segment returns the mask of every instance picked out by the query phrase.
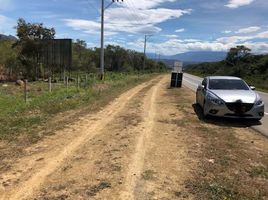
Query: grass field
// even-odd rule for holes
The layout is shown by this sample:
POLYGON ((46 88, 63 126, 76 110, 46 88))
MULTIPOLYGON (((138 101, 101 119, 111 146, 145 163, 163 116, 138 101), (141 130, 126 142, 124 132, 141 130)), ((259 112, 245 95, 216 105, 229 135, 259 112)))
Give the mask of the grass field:
MULTIPOLYGON (((48 83, 41 81, 33 82, 29 82, 28 97, 26 104, 24 98, 23 87, 17 86, 13 83, 1 84, 0 87, 0 140, 13 140, 21 136, 25 137, 32 142, 37 141, 41 136, 39 132, 47 128, 47 132, 53 127, 48 127, 48 122, 53 121, 53 117, 60 113, 67 111, 84 107, 94 109, 104 105, 123 91, 146 80, 155 75, 156 74, 134 74, 112 73, 107 73, 106 76, 105 81, 101 82, 95 77, 90 77, 86 83, 85 78, 81 78, 79 88, 75 81, 70 83, 68 88, 61 82, 53 83, 51 94, 48 90, 48 83)), ((60 124, 56 124, 58 129, 60 124)))

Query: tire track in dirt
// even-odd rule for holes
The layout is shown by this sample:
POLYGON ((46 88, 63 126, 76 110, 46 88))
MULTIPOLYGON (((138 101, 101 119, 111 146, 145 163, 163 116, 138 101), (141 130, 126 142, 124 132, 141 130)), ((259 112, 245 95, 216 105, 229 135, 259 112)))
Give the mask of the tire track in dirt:
MULTIPOLYGON (((157 97, 155 101, 156 108, 155 112, 158 114, 154 118, 154 125, 152 137, 147 141, 146 148, 146 154, 144 160, 143 168, 139 180, 137 181, 134 193, 134 199, 150 200, 153 199, 163 199, 167 200, 172 199, 193 199, 185 190, 185 180, 191 176, 192 172, 196 170, 196 159, 189 155, 190 150, 191 151, 199 152, 199 138, 195 138, 189 137, 189 131, 188 127, 190 123, 189 118, 185 119, 184 114, 177 108, 180 106, 184 106, 185 103, 182 96, 178 95, 183 88, 168 88, 168 84, 169 80, 166 80, 165 84, 162 84, 157 93, 157 97)), ((190 113, 194 115, 194 110, 190 113)))
POLYGON ((134 200, 135 198, 135 190, 137 182, 141 177, 141 173, 143 168, 144 160, 146 153, 146 144, 150 138, 151 137, 154 125, 154 119, 156 114, 155 111, 156 110, 155 105, 156 95, 160 86, 164 83, 166 77, 157 82, 159 83, 158 84, 152 87, 147 96, 144 100, 143 105, 143 123, 142 123, 137 127, 135 128, 141 133, 137 140, 136 145, 135 152, 131 160, 133 161, 129 164, 128 168, 128 172, 125 179, 125 189, 121 192, 120 197, 120 199, 125 200, 134 200))
MULTIPOLYGON (((77 149, 82 146, 88 141, 100 133, 103 128, 109 123, 113 121, 116 116, 134 96, 138 94, 142 89, 151 84, 154 80, 144 83, 126 92, 97 114, 92 118, 88 119, 87 117, 80 119, 78 124, 71 126, 71 130, 64 130, 67 132, 77 132, 76 138, 72 138, 68 144, 63 144, 63 147, 57 146, 55 151, 51 150, 46 154, 42 155, 42 159, 44 160, 43 165, 40 169, 35 169, 33 160, 37 159, 36 157, 25 159, 28 161, 32 161, 32 163, 23 163, 23 159, 15 165, 20 169, 15 169, 15 171, 20 171, 25 167, 23 166, 28 166, 28 172, 26 173, 26 177, 21 177, 19 183, 15 183, 11 188, 5 189, 1 192, 0 199, 8 199, 12 200, 23 199, 27 199, 31 197, 39 188, 45 180, 47 176, 51 174, 59 167, 64 163, 64 160, 74 154, 77 149)), ((9 173, 14 175, 14 169, 9 173)), ((8 173, 4 175, 8 177, 8 173)))
POLYGON ((125 176, 128 172, 128 166, 131 161, 131 156, 135 153, 136 142, 141 133, 141 130, 136 128, 142 124, 144 119, 143 115, 144 111, 144 98, 146 98, 157 81, 155 81, 141 90, 138 94, 133 97, 111 122, 101 132, 78 149, 74 155, 65 160, 64 164, 49 176, 47 177, 38 194, 35 194, 35 200, 60 199, 73 199, 118 200, 120 192, 124 189, 125 176))

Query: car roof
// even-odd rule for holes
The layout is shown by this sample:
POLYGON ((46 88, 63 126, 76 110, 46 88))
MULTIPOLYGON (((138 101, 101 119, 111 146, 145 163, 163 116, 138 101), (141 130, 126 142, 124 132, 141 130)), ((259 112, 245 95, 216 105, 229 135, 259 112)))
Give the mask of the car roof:
POLYGON ((241 80, 241 78, 232 76, 209 76, 206 78, 211 79, 221 79, 236 80, 241 80))

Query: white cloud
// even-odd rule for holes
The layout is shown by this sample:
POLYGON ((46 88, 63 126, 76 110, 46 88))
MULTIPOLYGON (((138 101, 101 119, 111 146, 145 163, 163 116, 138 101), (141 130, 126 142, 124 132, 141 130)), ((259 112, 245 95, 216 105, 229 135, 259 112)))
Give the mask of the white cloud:
POLYGON ((227 34, 231 33, 233 31, 227 30, 223 31, 222 32, 222 33, 227 34))
MULTIPOLYGON (((100 34, 100 23, 94 21, 79 19, 64 19, 63 21, 65 22, 67 26, 71 27, 75 30, 79 31, 83 31, 83 33, 94 34, 100 34)), ((105 35, 113 35, 118 34, 112 30, 108 27, 106 27, 105 35)))
POLYGON ((252 36, 232 36, 228 37, 223 37, 216 39, 216 41, 224 44, 233 43, 241 42, 246 41, 252 39, 252 36))
MULTIPOLYGON (((136 26, 120 24, 113 24, 109 23, 105 25, 105 35, 115 35, 119 32, 138 33, 147 34, 151 34, 156 33, 161 31, 161 28, 148 24, 149 25, 136 26)), ((93 34, 100 34, 100 23, 88 20, 78 19, 65 19, 64 22, 65 22, 67 26, 71 27, 75 30, 83 31, 84 33, 93 34)))
MULTIPOLYGON (((264 39, 268 38, 268 31, 265 32, 262 32, 255 35, 249 36, 235 36, 225 37, 219 38, 213 41, 203 41, 196 39, 184 39, 170 38, 163 42, 159 43, 160 42, 154 43, 151 41, 148 42, 148 52, 154 52, 156 48, 161 54, 166 55, 172 55, 184 52, 193 51, 228 51, 232 47, 239 45, 244 45, 252 49, 252 52, 257 54, 264 53, 268 52, 268 42, 255 42, 249 40, 260 39, 264 39)), ((141 39, 136 41, 128 42, 126 47, 129 48, 134 49, 138 51, 142 51, 143 45, 143 40, 141 39)))
MULTIPOLYGON (((170 9, 161 8, 153 9, 148 9, 142 10, 140 9, 135 12, 126 12, 125 8, 121 7, 113 8, 106 11, 105 20, 105 27, 107 35, 112 35, 116 34, 120 32, 125 32, 133 34, 139 33, 140 34, 152 34, 160 32, 162 29, 156 26, 158 24, 164 22, 171 19, 179 18, 186 14, 190 14, 192 10, 170 9)), ((82 31, 86 33, 95 34, 99 34, 100 30, 100 23, 98 19, 98 21, 79 19, 63 19, 67 26, 72 27, 73 29, 82 31)))
POLYGON ((187 42, 199 42, 201 40, 195 39, 185 39, 182 41, 187 42))
POLYGON ((171 35, 168 34, 166 35, 161 35, 168 38, 178 38, 178 35, 170 34, 171 35))
POLYGON ((224 44, 233 43, 243 42, 256 39, 267 39, 268 37, 268 31, 264 31, 266 32, 261 32, 255 35, 243 36, 238 36, 222 37, 215 40, 218 42, 220 42, 224 44))
POLYGON ((268 51, 268 43, 262 42, 252 43, 254 42, 231 43, 225 44, 215 41, 211 42, 207 41, 201 41, 197 42, 185 43, 171 39, 171 40, 167 41, 163 43, 149 44, 148 47, 148 51, 154 52, 155 49, 158 49, 158 51, 165 55, 172 55, 184 52, 193 51, 228 51, 229 49, 238 45, 244 45, 248 47, 253 50, 251 51, 254 53, 267 53, 268 51))
POLYGON ((70 38, 70 35, 67 33, 56 33, 55 37, 58 38, 70 38))
MULTIPOLYGON (((233 47, 231 45, 223 44, 219 42, 198 41, 194 41, 188 43, 182 40, 174 39, 170 39, 166 41, 161 43, 148 43, 148 52, 154 52, 156 48, 161 54, 166 55, 172 55, 184 52, 193 51, 227 51, 229 47, 233 47)), ((136 50, 138 51, 142 51, 143 43, 142 41, 134 41, 136 42, 131 42, 127 43, 127 48, 131 48, 136 50)))
POLYGON ((228 4, 225 5, 225 6, 233 9, 236 8, 243 6, 249 5, 250 4, 254 2, 256 0, 229 0, 228 4))
POLYGON ((240 44, 243 45, 251 49, 253 53, 260 54, 267 54, 268 50, 268 43, 264 42, 248 42, 240 44))
POLYGON ((110 23, 119 24, 124 24, 128 25, 130 24, 134 25, 155 24, 164 22, 170 19, 180 18, 182 16, 186 14, 190 14, 192 10, 170 9, 163 8, 151 9, 139 10, 126 12, 125 8, 114 8, 106 11, 105 18, 106 22, 110 23))
MULTIPOLYGON (((137 35, 135 34, 152 34, 159 33, 162 29, 157 25, 172 19, 177 19, 187 14, 191 14, 191 10, 159 8, 159 5, 165 2, 175 2, 175 0, 141 0, 134 3, 134 0, 128 0, 123 4, 119 4, 119 7, 112 7, 105 12, 105 31, 106 35, 110 35, 106 40, 107 45, 108 44, 120 45, 126 48, 134 49, 138 51, 143 51, 144 41, 141 35, 140 39, 134 40, 137 35), (133 37, 129 42, 120 39, 116 40, 117 36, 110 36, 115 35, 124 31, 128 37, 133 37)), ((252 49, 255 52, 263 52, 268 51, 268 44, 261 42, 253 42, 254 39, 259 39, 268 38, 268 31, 251 35, 256 31, 260 30, 260 28, 252 25, 252 27, 244 28, 237 31, 226 30, 222 33, 228 34, 233 33, 253 33, 248 35, 239 35, 239 34, 228 37, 223 37, 210 41, 203 41, 191 38, 187 39, 178 38, 176 34, 185 31, 183 28, 176 30, 173 35, 168 33, 164 35, 159 34, 159 36, 163 36, 166 41, 162 42, 150 40, 148 42, 148 52, 155 52, 156 48, 162 54, 171 55, 183 52, 192 51, 225 51, 237 45, 245 45, 252 49)), ((100 35, 100 19, 93 20, 75 19, 64 19, 65 24, 74 29, 84 33, 100 35)), ((242 1, 234 0, 230 1, 226 6, 232 8, 236 8, 240 6, 247 5, 253 2, 248 0, 242 1)))
POLYGON ((132 0, 128 0, 123 2, 125 3, 121 5, 123 6, 127 6, 130 7, 137 9, 147 9, 154 8, 158 6, 163 3, 168 2, 174 2, 177 0, 142 0, 136 1, 132 0))
POLYGON ((0 15, 0 23, 1 25, 5 23, 6 23, 6 22, 8 19, 6 16, 2 15, 0 15))
POLYGON ((175 30, 176 33, 184 32, 185 30, 186 29, 183 28, 175 30))
POLYGON ((3 15, 0 15, 0 33, 5 34, 9 34, 14 35, 15 33, 14 25, 16 24, 16 21, 3 15))
POLYGON ((260 27, 256 26, 253 26, 249 27, 240 29, 237 31, 235 32, 238 33, 250 33, 255 32, 261 29, 260 27))
POLYGON ((258 32, 257 37, 262 38, 268 38, 268 31, 266 31, 264 32, 259 33, 258 32))

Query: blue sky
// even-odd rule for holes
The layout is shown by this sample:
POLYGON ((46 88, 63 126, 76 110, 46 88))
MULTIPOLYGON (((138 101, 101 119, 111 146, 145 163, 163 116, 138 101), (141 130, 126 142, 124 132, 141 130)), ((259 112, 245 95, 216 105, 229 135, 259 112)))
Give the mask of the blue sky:
MULTIPOLYGON (((191 51, 225 51, 234 46, 243 44, 251 48, 254 53, 268 53, 268 0, 137 0, 124 0, 124 2, 115 3, 105 11, 105 44, 112 44, 121 46, 139 51, 143 50, 144 34, 152 34, 148 42, 148 52, 170 55, 191 51)), ((54 27, 57 33, 56 38, 64 38, 81 39, 86 41, 89 47, 98 47, 100 42, 100 0, 48 0, 44 1, 32 0, 0 0, 0 33, 16 35, 15 30, 16 21, 20 16, 29 22, 41 22, 48 27, 54 27)), ((105 0, 106 6, 113 0, 105 0)))

